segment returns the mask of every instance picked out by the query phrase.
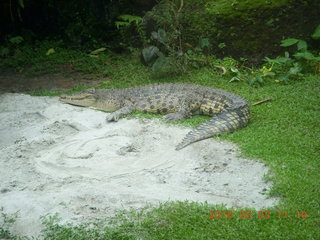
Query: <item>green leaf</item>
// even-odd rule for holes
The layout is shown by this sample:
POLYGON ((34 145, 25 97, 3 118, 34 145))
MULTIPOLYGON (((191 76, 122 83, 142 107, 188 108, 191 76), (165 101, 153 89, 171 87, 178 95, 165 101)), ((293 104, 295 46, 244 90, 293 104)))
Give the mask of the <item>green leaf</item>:
POLYGON ((287 58, 291 57, 290 56, 289 52, 285 51, 285 57, 287 58))
POLYGON ((226 44, 224 43, 219 43, 218 46, 221 50, 222 49, 226 47, 226 44))
POLYGON ((151 34, 152 37, 156 40, 158 40, 158 32, 153 31, 151 34))
POLYGON ((264 80, 261 75, 258 75, 256 78, 256 80, 259 82, 257 83, 263 84, 264 82, 264 80))
POLYGON ((130 25, 133 21, 136 25, 139 24, 141 21, 142 23, 143 18, 139 16, 130 15, 128 14, 123 14, 125 15, 120 15, 119 18, 120 19, 125 21, 129 23, 130 25))
POLYGON ((171 63, 171 59, 168 57, 159 57, 155 62, 152 67, 152 71, 157 72, 164 72, 169 70, 170 68, 171 63))
POLYGON ((268 76, 274 76, 277 75, 273 72, 268 72, 268 76))
POLYGON ((304 59, 312 61, 313 60, 317 60, 317 58, 310 52, 306 51, 304 52, 299 52, 293 55, 294 56, 298 59, 304 59))
POLYGON ((283 82, 287 81, 289 79, 289 75, 287 74, 284 75, 279 77, 279 80, 283 82))
POLYGON ((315 31, 311 36, 313 39, 318 40, 320 39, 320 24, 319 24, 316 29, 315 31))
POLYGON ((122 15, 121 14, 118 18, 124 21, 115 21, 115 24, 118 30, 121 27, 126 27, 130 26, 134 21, 135 25, 139 25, 142 21, 143 19, 139 16, 137 16, 126 14, 122 15))
POLYGON ((301 40, 293 38, 289 38, 281 41, 281 45, 279 46, 286 47, 291 46, 299 42, 301 40))
POLYGON ((130 23, 129 22, 115 21, 115 24, 118 30, 120 27, 126 26, 130 26, 130 23))
POLYGON ((240 78, 236 77, 232 77, 234 78, 231 78, 229 82, 239 82, 240 80, 240 78))
POLYGON ((182 50, 177 50, 176 54, 178 57, 182 57, 184 54, 182 50))
POLYGON ((165 30, 160 28, 159 30, 158 28, 158 41, 162 42, 160 43, 165 43, 167 39, 167 35, 165 30))
POLYGON ((268 63, 283 64, 287 63, 292 61, 292 59, 288 57, 278 57, 274 59, 271 59, 267 57, 265 59, 268 63))
POLYGON ((300 50, 304 51, 307 50, 307 45, 306 41, 302 40, 299 40, 298 44, 297 45, 298 50, 300 51, 300 50))
POLYGON ((265 62, 272 63, 273 61, 273 59, 268 58, 270 57, 265 57, 264 60, 265 62))
POLYGON ((199 47, 202 49, 210 46, 209 38, 201 38, 199 42, 199 47))
POLYGON ((150 46, 148 47, 143 49, 142 51, 142 55, 144 60, 147 65, 151 66, 155 61, 158 57, 159 49, 155 46, 150 46))
POLYGON ((0 50, 0 57, 8 56, 10 52, 9 48, 3 47, 1 47, 0 50))
POLYGON ((296 65, 296 66, 290 68, 288 72, 288 74, 292 75, 296 75, 301 72, 302 68, 300 66, 296 65))
POLYGON ((160 51, 157 52, 158 57, 165 57, 165 54, 160 51))
POLYGON ((47 56, 55 53, 55 52, 54 48, 50 48, 46 53, 47 56))
POLYGON ((239 70, 237 68, 233 67, 231 67, 230 70, 234 73, 239 73, 239 70))
POLYGON ((165 30, 160 28, 157 32, 152 32, 151 35, 154 39, 159 41, 161 43, 165 45, 166 45, 165 43, 167 40, 167 35, 165 30))
POLYGON ((13 37, 9 39, 10 43, 15 44, 19 44, 24 41, 23 37, 19 36, 15 36, 17 37, 13 37))
POLYGON ((18 0, 18 3, 21 8, 24 8, 24 1, 22 0, 18 0))
POLYGON ((101 48, 97 49, 91 52, 90 54, 93 55, 97 55, 97 54, 102 52, 106 50, 106 48, 101 48))

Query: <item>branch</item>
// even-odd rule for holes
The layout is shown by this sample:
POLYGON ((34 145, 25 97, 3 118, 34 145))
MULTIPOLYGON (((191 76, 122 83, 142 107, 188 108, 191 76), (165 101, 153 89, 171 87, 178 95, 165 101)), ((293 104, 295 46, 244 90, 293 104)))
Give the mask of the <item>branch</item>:
POLYGON ((182 9, 184 5, 184 0, 180 0, 180 6, 178 10, 179 13, 182 9))
POLYGON ((268 98, 261 100, 251 105, 253 106, 261 104, 267 102, 272 101, 272 98, 268 98))

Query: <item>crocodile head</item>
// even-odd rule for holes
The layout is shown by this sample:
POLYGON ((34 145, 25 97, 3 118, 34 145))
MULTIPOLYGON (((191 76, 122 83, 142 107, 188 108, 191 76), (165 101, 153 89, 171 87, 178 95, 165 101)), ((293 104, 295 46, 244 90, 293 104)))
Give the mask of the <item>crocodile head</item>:
POLYGON ((107 93, 109 92, 107 91, 101 92, 101 90, 97 90, 93 88, 80 92, 68 95, 64 94, 60 96, 59 100, 66 103, 78 106, 87 107, 89 107, 105 111, 114 111, 122 107, 117 99, 113 96, 112 98, 111 95, 107 93))

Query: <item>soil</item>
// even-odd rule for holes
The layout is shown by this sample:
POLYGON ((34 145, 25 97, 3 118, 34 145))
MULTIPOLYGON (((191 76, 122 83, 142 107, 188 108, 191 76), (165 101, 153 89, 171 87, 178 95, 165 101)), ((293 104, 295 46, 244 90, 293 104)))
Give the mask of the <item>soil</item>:
POLYGON ((71 89, 75 86, 79 86, 79 85, 92 87, 100 85, 101 78, 94 77, 93 75, 85 75, 80 72, 74 72, 70 73, 66 71, 64 72, 52 73, 37 75, 33 75, 29 76, 28 74, 20 73, 11 69, 0 69, 0 92, 23 93, 36 90, 49 90, 54 91, 58 90, 71 89))

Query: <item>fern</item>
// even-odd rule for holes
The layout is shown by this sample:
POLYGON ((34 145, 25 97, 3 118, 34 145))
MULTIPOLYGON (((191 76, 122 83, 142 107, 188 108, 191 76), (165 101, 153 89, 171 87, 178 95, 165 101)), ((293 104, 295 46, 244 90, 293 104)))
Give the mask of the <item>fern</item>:
POLYGON ((126 14, 122 15, 121 14, 118 18, 122 20, 123 21, 116 21, 115 24, 118 29, 121 27, 129 27, 133 22, 135 26, 137 26, 142 23, 143 19, 142 17, 138 16, 137 16, 126 14))

